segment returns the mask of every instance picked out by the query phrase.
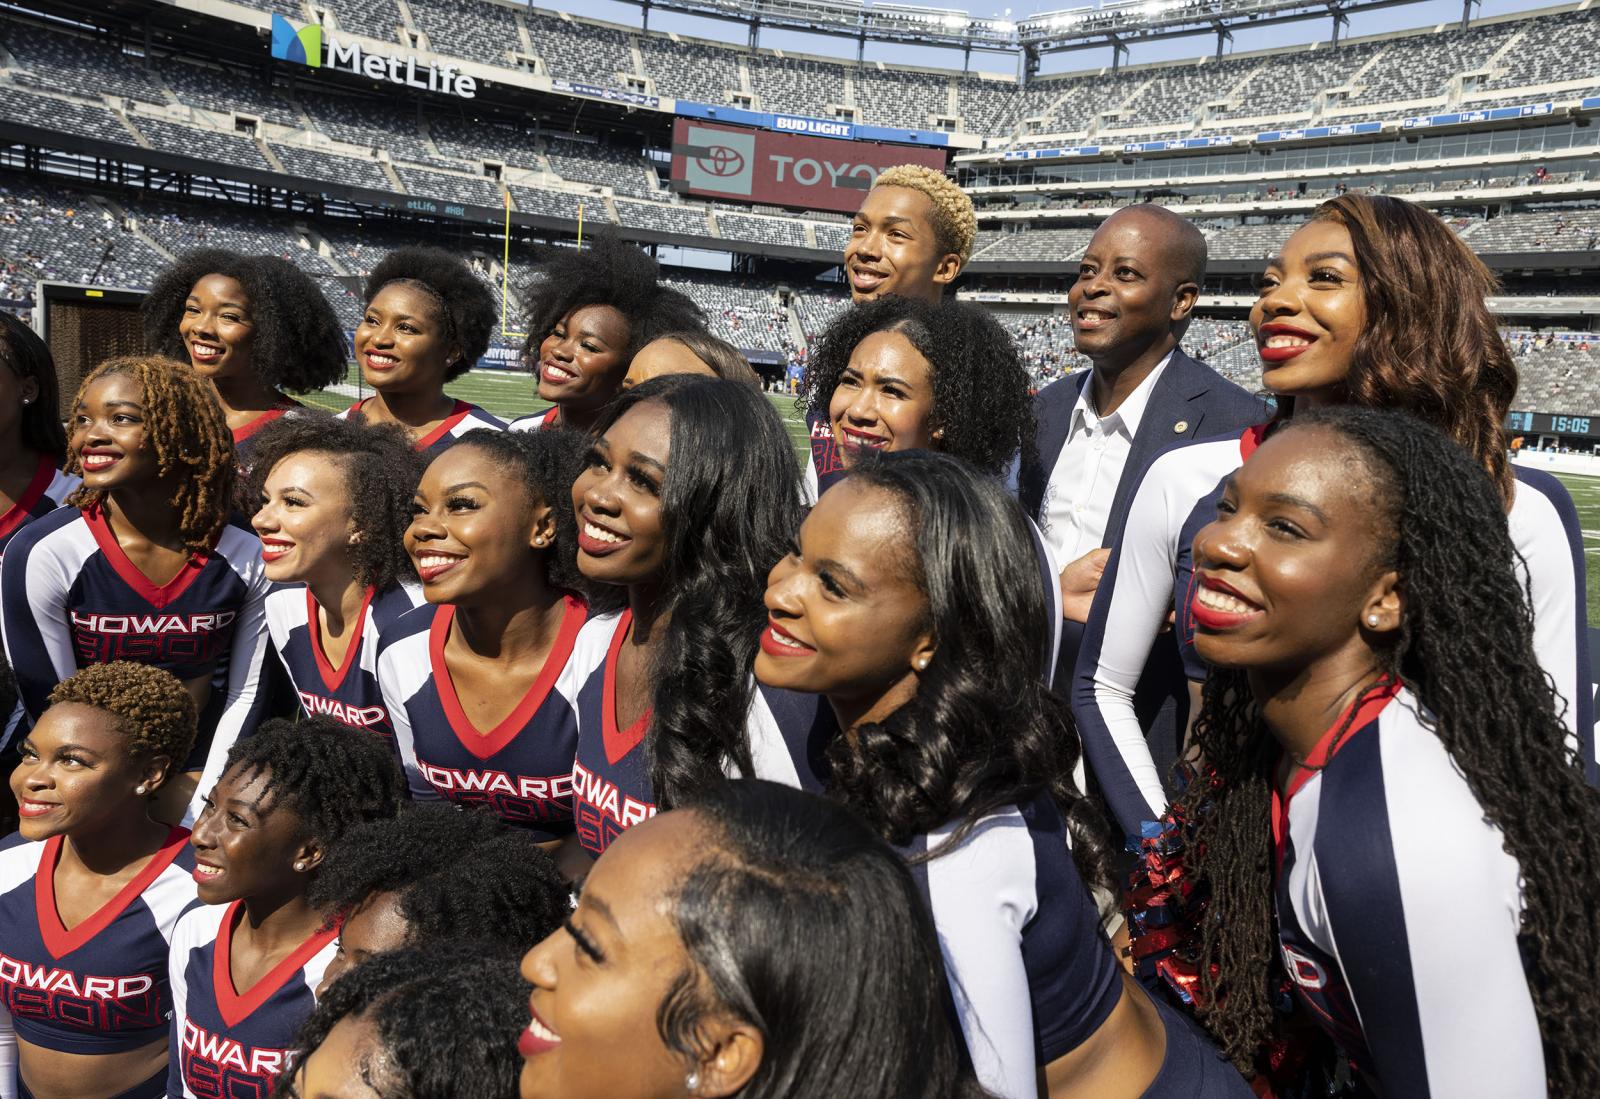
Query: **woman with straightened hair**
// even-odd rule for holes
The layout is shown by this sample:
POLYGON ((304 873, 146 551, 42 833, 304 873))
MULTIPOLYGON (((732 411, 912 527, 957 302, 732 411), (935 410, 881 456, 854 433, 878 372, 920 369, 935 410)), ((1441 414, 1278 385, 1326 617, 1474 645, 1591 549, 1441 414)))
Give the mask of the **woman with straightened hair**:
POLYGON ((578 842, 596 857, 616 835, 662 808, 677 806, 730 773, 800 783, 810 781, 803 743, 791 751, 788 738, 806 739, 817 713, 816 700, 758 689, 750 673, 764 613, 760 599, 766 573, 783 555, 800 521, 798 466, 780 417, 761 393, 736 382, 669 375, 623 391, 596 425, 571 496, 577 519, 578 568, 589 581, 626 590, 625 609, 591 618, 578 637, 571 661, 585 671, 578 697, 578 744, 572 785, 578 842))
POLYGON ((826 793, 854 809, 907 859, 933 916, 966 1049, 984 1086, 1000 1097, 1248 1097, 1247 1085, 1185 1020, 1150 998, 1116 963, 1088 885, 1105 886, 1107 850, 1098 832, 1098 811, 1072 783, 1078 741, 1065 703, 1047 690, 1035 669, 1052 631, 1041 590, 1030 582, 1035 563, 1023 511, 999 483, 949 456, 924 451, 867 456, 811 510, 791 551, 771 572, 755 673, 762 684, 820 694, 835 721, 821 767, 826 793))
POLYGON ((524 956, 522 974, 534 986, 519 1048, 525 1060, 520 1081, 521 1099, 603 1096, 615 1099, 809 1099, 850 1096, 891 1099, 975 1099, 983 1094, 963 1065, 946 1017, 938 938, 905 863, 852 813, 821 798, 770 782, 734 781, 708 789, 686 808, 663 814, 620 837, 593 868, 564 927, 524 956))
POLYGON ((1133 497, 1123 537, 1107 563, 1086 627, 1072 698, 1091 771, 1124 833, 1136 837, 1144 822, 1159 819, 1170 794, 1167 771, 1183 751, 1180 743, 1147 742, 1146 734, 1165 705, 1178 707, 1180 738, 1206 670, 1194 650, 1192 542, 1214 513, 1222 483, 1272 431, 1308 409, 1341 404, 1406 411, 1444 431, 1490 475, 1499 490, 1532 593, 1536 651, 1564 701, 1567 732, 1591 769, 1595 767, 1586 624, 1586 592, 1581 534, 1571 499, 1555 477, 1508 463, 1503 426, 1517 387, 1516 368, 1484 300, 1498 288, 1494 276, 1443 221, 1422 207, 1392 197, 1350 194, 1322 204, 1267 265, 1250 317, 1263 367, 1263 383, 1279 404, 1273 421, 1248 429, 1241 438, 1202 440, 1177 446, 1152 461, 1133 497), (1187 682, 1144 682, 1145 669, 1155 645, 1178 645, 1187 682), (1164 633, 1170 615, 1176 615, 1176 628, 1164 633))

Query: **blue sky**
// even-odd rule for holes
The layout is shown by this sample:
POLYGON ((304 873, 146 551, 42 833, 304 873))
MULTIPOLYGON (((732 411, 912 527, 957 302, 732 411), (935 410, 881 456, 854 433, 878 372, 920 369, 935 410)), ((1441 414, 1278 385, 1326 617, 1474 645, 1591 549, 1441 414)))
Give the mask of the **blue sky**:
MULTIPOLYGON (((1458 22, 1463 7, 1458 0, 1421 0, 1417 3, 1350 14, 1348 34, 1353 37, 1458 22)), ((1235 29, 1231 50, 1238 52, 1328 40, 1332 21, 1325 17, 1276 26, 1235 29)), ((1082 6, 1090 0, 905 0, 925 6, 965 11, 975 16, 1020 19, 1037 13, 1082 6)), ((744 43, 749 35, 744 24, 651 11, 651 30, 667 30, 702 38, 744 43)), ((761 47, 854 59, 856 46, 853 39, 779 31, 762 31, 761 47)), ((640 7, 615 0, 539 0, 536 6, 636 27, 640 25, 640 7)), ((963 63, 960 51, 869 43, 866 58, 893 63, 959 69, 963 63)), ((1133 46, 1129 59, 1131 63, 1208 56, 1215 52, 1215 37, 1208 34, 1133 46)), ((1092 69, 1111 63, 1108 49, 1074 51, 1047 56, 1041 70, 1046 73, 1092 69)), ((1017 66, 1015 54, 973 54, 973 70, 1014 74, 1017 66)), ((1531 10, 1548 5, 1526 0, 1482 0, 1479 16, 1531 10)))

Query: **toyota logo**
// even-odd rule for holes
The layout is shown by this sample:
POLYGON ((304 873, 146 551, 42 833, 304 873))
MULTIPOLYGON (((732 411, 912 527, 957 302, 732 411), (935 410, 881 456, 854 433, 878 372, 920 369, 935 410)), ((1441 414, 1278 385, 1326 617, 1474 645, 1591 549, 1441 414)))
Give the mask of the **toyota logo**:
POLYGON ((706 155, 697 158, 697 163, 701 169, 710 175, 718 177, 728 177, 738 175, 744 170, 745 164, 744 157, 736 150, 727 146, 709 146, 706 151, 706 155))

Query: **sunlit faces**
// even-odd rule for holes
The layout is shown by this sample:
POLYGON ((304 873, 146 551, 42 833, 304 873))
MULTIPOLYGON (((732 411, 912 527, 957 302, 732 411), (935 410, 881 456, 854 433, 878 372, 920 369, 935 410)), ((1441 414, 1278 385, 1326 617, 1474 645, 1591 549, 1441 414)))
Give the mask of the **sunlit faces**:
POLYGON ((583 469, 573 486, 572 496, 578 524, 578 567, 591 580, 618 585, 649 583, 661 576, 667 550, 661 500, 670 458, 671 413, 663 402, 651 400, 632 407, 592 444, 583 469))
POLYGON ((516 586, 533 566, 529 556, 549 545, 554 537, 554 522, 549 503, 531 500, 528 486, 511 470, 468 442, 444 450, 427 468, 415 494, 412 519, 404 540, 429 603, 463 604, 482 597, 495 598, 509 585, 516 586))
POLYGON ((320 576, 347 577, 350 572, 350 547, 356 535, 352 529, 347 460, 325 452, 299 451, 280 460, 267 475, 258 509, 250 522, 262 542, 266 578, 276 583, 311 582, 320 576))
POLYGON ((363 1015, 352 1014, 340 1019, 301 1065, 292 1082, 292 1099, 382 1099, 383 1094, 373 1082, 381 1084, 388 1076, 380 1063, 388 1056, 375 1026, 363 1015))
POLYGON ((179 323, 179 333, 194 368, 208 378, 238 377, 249 369, 255 331, 248 298, 240 282, 228 276, 212 272, 196 282, 186 299, 179 323))
POLYGON ((145 396, 137 378, 126 374, 108 374, 99 378, 87 388, 70 421, 69 461, 76 460, 87 488, 105 490, 129 487, 155 479, 158 474, 157 458, 147 443, 144 404, 145 396))
POLYGON ((933 652, 927 597, 915 584, 913 566, 916 550, 903 505, 888 491, 847 478, 820 498, 800 529, 797 551, 784 558, 770 572, 765 600, 770 615, 754 665, 756 678, 771 686, 824 695, 836 703, 870 702, 914 681, 914 667, 933 652))
POLYGON ((228 770, 205 797, 191 836, 196 862, 197 897, 205 904, 220 904, 246 898, 293 892, 296 881, 322 861, 321 844, 303 838, 304 823, 280 798, 268 793, 271 775, 269 770, 248 771, 237 766, 228 770))
POLYGON ((325 970, 322 982, 315 991, 319 1000, 326 991, 343 973, 374 955, 402 948, 406 944, 409 926, 396 903, 399 895, 395 892, 381 892, 373 896, 346 917, 341 925, 336 955, 325 970))
POLYGON ((81 703, 62 703, 48 708, 21 743, 20 759, 9 781, 17 803, 22 837, 35 842, 76 830, 88 830, 124 814, 129 798, 144 799, 164 782, 171 765, 164 757, 140 760, 129 755, 127 737, 119 728, 115 715, 81 703))
POLYGON ((1385 542, 1391 538, 1381 501, 1374 500, 1372 473, 1352 446, 1328 428, 1291 428, 1265 442, 1227 483, 1214 520, 1197 533, 1194 544, 1197 583, 1192 605, 1197 653, 1211 665, 1251 669, 1300 669, 1347 646, 1362 646, 1365 629, 1392 629, 1398 624, 1399 600, 1385 542))
POLYGON ((630 388, 660 376, 684 374, 717 377, 716 372, 688 348, 675 340, 663 338, 648 343, 634 355, 623 381, 623 388, 630 388))
POLYGON ((354 336, 355 350, 366 383, 379 391, 399 393, 425 392, 441 387, 449 367, 462 356, 459 346, 450 336, 448 319, 438 299, 420 287, 404 282, 392 282, 380 289, 366 308, 354 336))
POLYGON ((1193 297, 1175 296, 1170 267, 1169 229, 1152 218, 1133 211, 1112 216, 1097 229, 1079 265, 1077 278, 1069 288, 1069 311, 1076 348, 1092 359, 1115 355, 1122 348, 1134 355, 1170 337, 1172 325, 1192 306, 1193 297))
POLYGON ((760 1037, 737 1031, 713 1012, 697 1036, 708 1054, 696 1065, 666 1047, 659 1030, 659 1008, 692 964, 669 913, 672 900, 693 858, 704 853, 707 839, 693 812, 678 811, 657 816, 619 836, 589 872, 578 904, 567 924, 524 956, 521 973, 532 985, 529 1024, 518 1045, 526 1060, 520 1078, 520 1099, 565 1099, 602 1096, 608 1099, 678 1099, 689 1094, 685 1079, 692 1070, 699 1079, 696 1095, 708 1098, 736 1094, 760 1066, 760 1037))
POLYGON ((933 226, 934 204, 928 196, 915 189, 897 186, 881 186, 871 189, 854 218, 844 264, 853 300, 859 302, 890 294, 936 301, 961 270, 960 256, 942 252, 933 226))
POLYGON ((830 425, 845 467, 851 466, 862 449, 890 451, 934 448, 941 432, 933 424, 934 404, 933 367, 902 331, 886 330, 870 334, 857 345, 829 401, 830 425))
POLYGON ((1277 395, 1341 399, 1358 340, 1367 324, 1362 278, 1348 230, 1336 221, 1313 220, 1294 233, 1263 274, 1250 318, 1263 368, 1263 385, 1277 395))
POLYGON ((596 410, 610 400, 621 386, 629 368, 627 355, 631 332, 626 316, 615 307, 603 303, 578 307, 559 320, 539 344, 538 391, 540 397, 576 411, 586 412, 596 410))

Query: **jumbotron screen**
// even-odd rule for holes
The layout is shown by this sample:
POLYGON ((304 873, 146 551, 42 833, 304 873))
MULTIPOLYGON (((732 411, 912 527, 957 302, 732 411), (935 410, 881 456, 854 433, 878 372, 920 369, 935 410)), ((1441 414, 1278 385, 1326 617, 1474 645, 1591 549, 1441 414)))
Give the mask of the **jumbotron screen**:
POLYGON ((880 171, 891 166, 912 163, 944 170, 946 155, 941 149, 794 135, 681 118, 673 125, 672 170, 673 189, 697 195, 853 214, 880 171))

